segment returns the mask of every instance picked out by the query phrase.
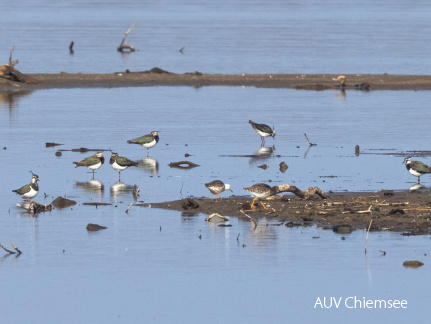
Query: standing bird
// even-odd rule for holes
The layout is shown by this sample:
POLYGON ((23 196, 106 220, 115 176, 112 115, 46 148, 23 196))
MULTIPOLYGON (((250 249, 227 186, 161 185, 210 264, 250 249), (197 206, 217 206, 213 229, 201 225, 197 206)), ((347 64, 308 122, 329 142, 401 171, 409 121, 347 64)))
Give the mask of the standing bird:
POLYGON ((249 120, 249 122, 255 131, 261 136, 262 146, 264 146, 265 142, 264 138, 270 136, 271 136, 274 138, 276 134, 275 130, 271 129, 272 128, 265 124, 259 124, 252 122, 254 121, 249 120))
POLYGON ((404 163, 405 163, 407 169, 412 175, 417 177, 418 179, 418 184, 420 184, 420 176, 425 175, 423 174, 431 173, 431 167, 430 167, 423 163, 419 161, 413 161, 412 162, 411 157, 406 157, 403 162, 404 163))
POLYGON ((215 195, 215 200, 217 203, 217 194, 220 198, 220 201, 222 198, 220 194, 224 191, 227 190, 233 192, 230 185, 228 184, 223 183, 221 180, 215 180, 208 183, 205 183, 206 188, 208 188, 211 193, 215 195))
POLYGON ((270 196, 277 194, 277 187, 272 187, 266 184, 262 183, 261 183, 256 184, 252 185, 254 186, 242 188, 253 195, 255 197, 254 198, 250 206, 253 211, 255 209, 254 204, 258 198, 261 204, 264 208, 266 210, 270 209, 263 204, 262 199, 266 199, 270 196))
POLYGON ((157 144, 159 140, 158 131, 152 131, 151 133, 131 140, 128 140, 127 143, 132 144, 137 144, 147 149, 147 155, 149 154, 148 150, 153 147, 157 144))
POLYGON ((132 161, 125 157, 121 157, 116 153, 112 153, 110 158, 110 162, 109 162, 112 168, 119 172, 119 182, 121 179, 120 180, 121 171, 122 171, 131 166, 136 166, 139 164, 136 162, 132 161))
POLYGON ((92 170, 93 174, 93 180, 94 178, 94 171, 98 169, 103 165, 104 161, 105 160, 102 152, 97 152, 97 153, 78 162, 72 162, 77 165, 76 166, 75 168, 82 166, 84 166, 92 170))
POLYGON ((39 190, 38 183, 37 183, 39 179, 38 175, 34 174, 33 173, 31 183, 23 186, 20 188, 12 191, 23 197, 21 198, 26 198, 28 201, 37 195, 39 190))

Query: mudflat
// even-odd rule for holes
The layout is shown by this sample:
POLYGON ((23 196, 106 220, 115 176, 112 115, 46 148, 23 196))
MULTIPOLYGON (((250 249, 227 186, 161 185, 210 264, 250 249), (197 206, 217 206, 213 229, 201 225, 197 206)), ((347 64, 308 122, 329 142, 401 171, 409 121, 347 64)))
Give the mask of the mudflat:
POLYGON ((371 223, 370 231, 387 231, 400 232, 404 235, 419 235, 431 233, 431 191, 422 189, 414 192, 384 190, 377 192, 351 192, 328 193, 330 199, 314 198, 306 200, 291 194, 279 195, 275 199, 262 201, 269 210, 264 209, 261 204, 255 204, 255 210, 251 210, 252 197, 234 196, 217 201, 207 198, 187 198, 180 200, 151 204, 151 208, 158 208, 181 211, 189 213, 200 213, 208 215, 215 213, 225 216, 241 217, 247 220, 246 214, 256 220, 264 216, 273 223, 281 222, 279 225, 292 226, 317 226, 343 233, 347 233, 357 229, 368 229, 371 223))
POLYGON ((62 88, 125 87, 158 86, 191 86, 195 87, 214 86, 240 86, 270 88, 288 88, 308 90, 325 90, 330 89, 371 91, 376 90, 431 90, 431 76, 427 75, 349 74, 345 74, 345 84, 341 85, 340 81, 334 81, 341 75, 335 74, 208 74, 195 71, 189 73, 177 74, 156 67, 147 71, 137 72, 121 72, 106 74, 67 73, 63 72, 54 74, 26 74, 36 80, 37 84, 30 84, 19 82, 14 82, 0 78, 0 90, 22 89, 27 90, 62 88))

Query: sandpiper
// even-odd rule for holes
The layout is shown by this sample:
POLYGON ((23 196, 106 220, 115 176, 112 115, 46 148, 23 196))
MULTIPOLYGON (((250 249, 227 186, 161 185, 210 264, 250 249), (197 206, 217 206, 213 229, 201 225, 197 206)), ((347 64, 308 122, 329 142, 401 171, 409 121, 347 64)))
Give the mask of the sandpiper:
POLYGON ((120 180, 120 172, 131 166, 136 166, 139 164, 136 162, 132 161, 125 157, 118 156, 118 154, 116 153, 112 153, 110 158, 110 162, 109 162, 112 168, 119 172, 119 182, 120 180))
POLYGON ((131 140, 128 140, 127 143, 132 144, 137 144, 147 149, 147 156, 148 154, 148 150, 153 147, 157 144, 159 140, 158 131, 152 131, 151 133, 131 140))
POLYGON ((228 190, 232 192, 231 186, 228 184, 226 184, 220 180, 215 180, 208 183, 205 183, 205 186, 208 188, 211 193, 215 195, 215 200, 217 203, 217 194, 220 198, 220 200, 222 199, 221 195, 220 195, 222 191, 228 190))
POLYGON ((265 210, 268 210, 269 208, 265 206, 261 200, 264 199, 268 198, 268 197, 276 194, 276 187, 272 187, 266 184, 262 183, 261 183, 256 184, 252 185, 254 186, 242 188, 245 190, 250 193, 254 196, 254 198, 251 204, 251 209, 253 210, 255 209, 254 204, 257 199, 258 199, 265 210))
POLYGON ((417 177, 418 179, 418 184, 420 184, 420 176, 425 175, 423 174, 431 173, 431 167, 419 161, 413 161, 410 157, 406 157, 403 162, 404 163, 405 163, 407 169, 412 175, 417 177))
POLYGON ((93 174, 93 179, 94 177, 94 171, 98 169, 103 165, 104 161, 105 160, 102 152, 98 152, 92 156, 86 158, 82 160, 77 162, 72 162, 77 165, 75 166, 77 167, 84 166, 92 170, 93 174))
POLYGON ((262 145, 263 147, 265 142, 264 138, 270 136, 271 136, 274 138, 276 134, 275 130, 271 129, 268 125, 255 123, 253 121, 249 120, 249 122, 252 126, 255 131, 261 136, 262 145))
POLYGON ((31 183, 23 186, 20 188, 12 191, 23 197, 21 198, 26 198, 28 201, 37 195, 39 190, 38 183, 37 183, 39 179, 38 175, 34 174, 32 176, 31 183))

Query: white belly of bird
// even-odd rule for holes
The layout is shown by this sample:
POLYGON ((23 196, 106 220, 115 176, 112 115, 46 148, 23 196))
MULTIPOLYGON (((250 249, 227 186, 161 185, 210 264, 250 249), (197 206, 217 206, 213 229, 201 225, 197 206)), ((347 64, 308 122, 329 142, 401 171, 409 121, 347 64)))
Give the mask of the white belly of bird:
POLYGON ((418 177, 422 175, 422 174, 414 170, 412 169, 414 168, 410 168, 409 171, 412 175, 418 177))
POLYGON ((150 148, 156 145, 156 143, 157 143, 155 139, 154 140, 148 143, 146 143, 142 144, 143 147, 148 149, 149 148, 150 148))
POLYGON ((265 133, 259 130, 256 130, 256 131, 260 136, 264 137, 271 136, 267 133, 265 133))
POLYGON ((92 170, 95 170, 101 167, 102 165, 102 164, 100 161, 99 163, 89 166, 88 168, 92 170))
POLYGON ((260 199, 264 199, 268 197, 268 194, 264 193, 253 193, 252 195, 260 199))
POLYGON ((38 191, 37 191, 30 187, 30 191, 22 195, 23 198, 28 198, 30 199, 34 197, 38 194, 38 191))
POLYGON ((127 168, 127 166, 121 166, 115 162, 114 163, 110 165, 117 171, 121 171, 127 168))

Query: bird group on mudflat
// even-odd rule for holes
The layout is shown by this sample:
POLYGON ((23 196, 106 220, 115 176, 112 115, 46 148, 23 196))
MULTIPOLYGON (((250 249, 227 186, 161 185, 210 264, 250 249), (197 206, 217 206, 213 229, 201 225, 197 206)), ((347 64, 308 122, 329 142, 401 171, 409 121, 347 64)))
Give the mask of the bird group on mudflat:
MULTIPOLYGON (((243 188, 246 191, 253 195, 254 198, 251 204, 251 209, 255 209, 254 204, 257 199, 266 210, 267 208, 261 201, 277 193, 275 188, 263 183, 257 183, 252 186, 243 188)), ((410 173, 417 178, 418 182, 417 184, 420 185, 420 176, 431 172, 431 167, 419 161, 413 161, 411 157, 406 157, 403 162, 410 173)), ((110 163, 111 167, 119 173, 119 182, 121 179, 121 172, 129 167, 138 165, 138 163, 111 151, 110 163)), ((31 171, 32 175, 31 182, 18 189, 12 191, 28 200, 35 197, 38 193, 39 189, 38 183, 39 177, 31 171)), ((100 168, 104 163, 105 159, 102 152, 97 153, 82 160, 72 162, 78 167, 86 167, 92 171, 94 176, 94 171, 100 168)), ((147 157, 148 155, 148 150, 156 145, 159 141, 158 131, 153 131, 149 134, 126 141, 130 144, 137 144, 147 149, 147 157)), ((254 130, 258 133, 261 138, 261 146, 264 147, 265 142, 265 138, 270 136, 274 138, 276 134, 275 129, 265 124, 260 124, 249 120, 249 122, 254 130)), ((217 201, 217 197, 222 198, 220 194, 224 191, 233 191, 230 185, 220 180, 215 180, 205 184, 205 186, 215 197, 215 201, 217 201)))

